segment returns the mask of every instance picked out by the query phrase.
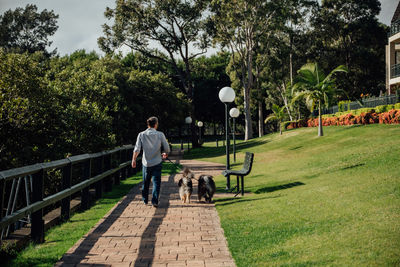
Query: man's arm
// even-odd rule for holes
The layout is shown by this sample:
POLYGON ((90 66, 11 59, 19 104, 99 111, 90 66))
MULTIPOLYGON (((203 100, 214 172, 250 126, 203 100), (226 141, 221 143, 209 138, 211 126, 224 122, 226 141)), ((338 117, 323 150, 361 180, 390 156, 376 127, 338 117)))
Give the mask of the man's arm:
POLYGON ((131 166, 133 167, 131 168, 136 168, 136 162, 137 158, 140 153, 141 152, 134 152, 133 154, 131 166))
POLYGON ((163 159, 166 159, 168 156, 169 151, 170 153, 170 148, 168 143, 164 134, 162 132, 162 136, 161 140, 164 154, 163 152, 162 155, 163 159))
POLYGON ((139 155, 142 148, 141 138, 140 133, 137 138, 137 139, 133 153, 132 161, 131 164, 132 168, 136 168, 136 160, 138 156, 139 155))

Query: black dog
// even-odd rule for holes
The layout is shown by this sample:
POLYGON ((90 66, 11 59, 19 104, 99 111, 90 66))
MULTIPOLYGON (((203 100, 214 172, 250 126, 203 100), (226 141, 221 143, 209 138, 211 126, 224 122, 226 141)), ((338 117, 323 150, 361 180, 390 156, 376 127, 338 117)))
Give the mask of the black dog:
POLYGON ((200 201, 203 196, 207 202, 211 204, 212 198, 216 190, 215 182, 213 181, 212 176, 208 175, 201 175, 198 180, 198 200, 200 201))

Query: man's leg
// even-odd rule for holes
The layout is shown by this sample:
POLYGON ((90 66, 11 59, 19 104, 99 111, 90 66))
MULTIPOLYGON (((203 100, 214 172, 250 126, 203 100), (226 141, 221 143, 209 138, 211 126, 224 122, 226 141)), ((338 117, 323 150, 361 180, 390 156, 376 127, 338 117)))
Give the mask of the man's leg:
POLYGON ((145 204, 149 203, 148 202, 149 185, 151 180, 151 173, 149 173, 149 171, 147 167, 143 165, 142 172, 143 179, 142 190, 142 199, 145 204))
POLYGON ((158 205, 159 199, 160 189, 161 181, 161 177, 162 163, 160 163, 160 164, 153 167, 152 174, 153 187, 152 194, 152 204, 154 205, 158 205))

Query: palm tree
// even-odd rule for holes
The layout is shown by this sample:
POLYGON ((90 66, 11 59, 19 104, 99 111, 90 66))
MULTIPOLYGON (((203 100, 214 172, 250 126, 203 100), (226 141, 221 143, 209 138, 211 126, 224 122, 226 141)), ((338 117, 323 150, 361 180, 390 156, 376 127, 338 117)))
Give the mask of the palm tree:
POLYGON ((337 72, 347 72, 346 66, 341 65, 334 69, 326 76, 318 67, 317 63, 308 63, 301 67, 298 71, 297 83, 293 86, 293 90, 298 91, 292 101, 293 103, 300 98, 305 98, 306 104, 312 112, 317 105, 319 112, 319 119, 318 136, 323 136, 322 122, 321 115, 321 106, 329 107, 329 101, 333 95, 339 91, 337 88, 333 74, 337 72))
POLYGON ((285 114, 284 112, 285 106, 279 107, 278 105, 274 104, 273 103, 272 109, 271 109, 273 113, 268 116, 265 120, 265 124, 266 123, 270 121, 277 120, 278 122, 278 126, 280 131, 280 135, 282 135, 282 131, 281 124, 284 118, 285 114))

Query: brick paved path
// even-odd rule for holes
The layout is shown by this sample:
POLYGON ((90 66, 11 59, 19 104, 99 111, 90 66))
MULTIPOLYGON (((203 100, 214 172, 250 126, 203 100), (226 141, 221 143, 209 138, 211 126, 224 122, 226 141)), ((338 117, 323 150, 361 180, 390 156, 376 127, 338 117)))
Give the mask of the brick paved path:
MULTIPOLYGON (((191 200, 191 204, 182 204, 179 199, 177 183, 182 174, 168 176, 162 177, 161 192, 161 200, 158 208, 154 208, 141 202, 140 188, 137 186, 123 199, 80 240, 63 256, 56 266, 155 266, 171 267, 186 266, 194 267, 201 266, 205 267, 236 266, 229 252, 216 210, 213 204, 198 203, 197 198, 197 184, 194 180, 194 190, 191 200)), ((217 164, 195 161, 187 161, 181 160, 181 164, 190 168, 197 174, 202 173, 214 175, 219 174, 225 167, 217 164)))

